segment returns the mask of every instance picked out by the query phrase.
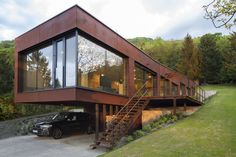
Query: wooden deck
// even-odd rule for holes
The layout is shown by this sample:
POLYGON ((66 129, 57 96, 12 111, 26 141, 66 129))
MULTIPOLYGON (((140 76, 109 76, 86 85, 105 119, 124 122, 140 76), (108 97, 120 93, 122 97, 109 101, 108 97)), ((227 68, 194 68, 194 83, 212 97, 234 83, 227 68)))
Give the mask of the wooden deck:
POLYGON ((203 101, 200 101, 192 97, 188 96, 150 96, 146 97, 143 97, 143 99, 149 99, 150 101, 149 105, 147 106, 158 107, 167 107, 174 106, 175 104, 173 103, 177 103, 176 104, 176 107, 186 106, 184 105, 189 106, 199 106, 203 105, 203 101))

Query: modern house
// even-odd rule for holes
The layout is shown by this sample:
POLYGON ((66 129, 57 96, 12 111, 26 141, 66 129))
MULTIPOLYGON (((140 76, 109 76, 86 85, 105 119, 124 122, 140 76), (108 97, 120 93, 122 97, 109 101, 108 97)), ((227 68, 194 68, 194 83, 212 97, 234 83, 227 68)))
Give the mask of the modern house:
POLYGON ((177 106, 192 105, 202 105, 204 98, 204 92, 198 88, 198 84, 179 73, 167 67, 156 61, 126 40, 104 24, 81 8, 76 5, 63 12, 16 38, 15 55, 15 80, 14 94, 16 103, 26 103, 63 105, 78 105, 83 106, 86 111, 94 115, 96 130, 96 139, 99 145, 103 141, 113 144, 129 130, 140 125, 142 110, 148 107, 166 106, 173 107, 173 113, 177 106), (114 115, 109 126, 105 125, 107 115, 114 115), (103 137, 99 139, 98 134, 99 130, 104 132, 103 137))

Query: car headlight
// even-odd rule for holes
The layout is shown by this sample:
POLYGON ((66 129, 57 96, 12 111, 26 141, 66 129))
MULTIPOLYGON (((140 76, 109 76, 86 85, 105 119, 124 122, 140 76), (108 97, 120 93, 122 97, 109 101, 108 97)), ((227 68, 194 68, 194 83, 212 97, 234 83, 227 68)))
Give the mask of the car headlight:
POLYGON ((43 129, 47 129, 51 127, 52 127, 52 125, 46 124, 44 125, 39 126, 43 129))

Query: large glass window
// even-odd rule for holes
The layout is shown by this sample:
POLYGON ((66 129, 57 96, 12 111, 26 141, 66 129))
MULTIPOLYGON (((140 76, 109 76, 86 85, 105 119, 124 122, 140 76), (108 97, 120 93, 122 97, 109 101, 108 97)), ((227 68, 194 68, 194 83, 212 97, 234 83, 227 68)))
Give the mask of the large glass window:
POLYGON ((58 88, 62 88, 63 86, 63 73, 64 69, 63 71, 64 67, 63 65, 64 51, 63 46, 63 42, 62 40, 57 42, 56 43, 56 63, 55 70, 56 68, 55 72, 56 70, 55 75, 55 87, 58 88))
POLYGON ((24 56, 23 60, 24 60, 23 77, 23 91, 32 91, 37 89, 36 81, 37 75, 37 61, 36 57, 37 52, 34 52, 30 53, 24 56))
POLYGON ((188 96, 191 96, 191 90, 188 86, 187 88, 187 92, 188 96))
POLYGON ((37 89, 41 89, 52 88, 53 86, 52 82, 53 78, 52 79, 53 69, 53 52, 52 45, 45 47, 39 50, 37 56, 38 66, 37 83, 37 89))
POLYGON ((167 96, 171 94, 170 91, 171 91, 170 86, 170 81, 167 79, 166 78, 164 83, 165 85, 164 84, 165 90, 165 94, 163 95, 167 96))
POLYGON ((125 66, 124 60, 123 58, 104 48, 96 44, 81 36, 79 36, 78 39, 78 85, 80 86, 87 87, 100 90, 123 95, 125 94, 125 74, 124 70, 125 66))
POLYGON ((178 85, 177 85, 173 83, 172 84, 172 90, 171 88, 172 94, 173 96, 177 96, 178 94, 178 85))
POLYGON ((185 86, 184 84, 180 83, 180 95, 183 95, 181 96, 186 95, 186 91, 185 86))
POLYGON ((27 54, 23 57, 24 59, 23 66, 24 64, 23 73, 23 90, 26 91, 30 91, 43 89, 52 88, 53 86, 53 76, 52 78, 53 70, 53 52, 52 45, 49 45, 37 50, 27 54))
POLYGON ((75 76, 76 70, 76 40, 75 36, 73 36, 71 37, 66 39, 66 86, 75 86, 76 84, 76 74, 75 76))
POLYGON ((134 77, 135 83, 135 88, 136 92, 143 86, 146 81, 147 81, 146 85, 145 86, 147 90, 147 92, 146 96, 153 96, 153 83, 154 75, 150 72, 144 68, 139 65, 136 65, 135 68, 135 79, 134 77))
POLYGON ((125 84, 126 80, 125 75, 125 59, 119 56, 107 49, 81 36, 78 36, 78 42, 76 36, 71 34, 71 35, 63 37, 54 41, 46 46, 37 48, 29 53, 23 56, 23 65, 24 65, 22 78, 23 86, 22 91, 30 91, 47 89, 52 88, 77 87, 77 85, 81 87, 86 87, 99 90, 122 95, 126 94, 125 84))
POLYGON ((160 96, 165 96, 165 79, 161 77, 160 82, 160 96))

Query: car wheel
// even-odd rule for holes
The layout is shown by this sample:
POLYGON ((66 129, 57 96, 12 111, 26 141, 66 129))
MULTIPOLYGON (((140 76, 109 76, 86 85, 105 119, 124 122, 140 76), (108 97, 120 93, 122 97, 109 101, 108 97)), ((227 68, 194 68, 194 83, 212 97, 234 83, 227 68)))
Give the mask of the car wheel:
POLYGON ((42 135, 37 135, 38 137, 42 137, 42 135))
POLYGON ((52 137, 55 139, 60 139, 62 137, 62 133, 61 129, 57 128, 54 128, 52 133, 52 137))

